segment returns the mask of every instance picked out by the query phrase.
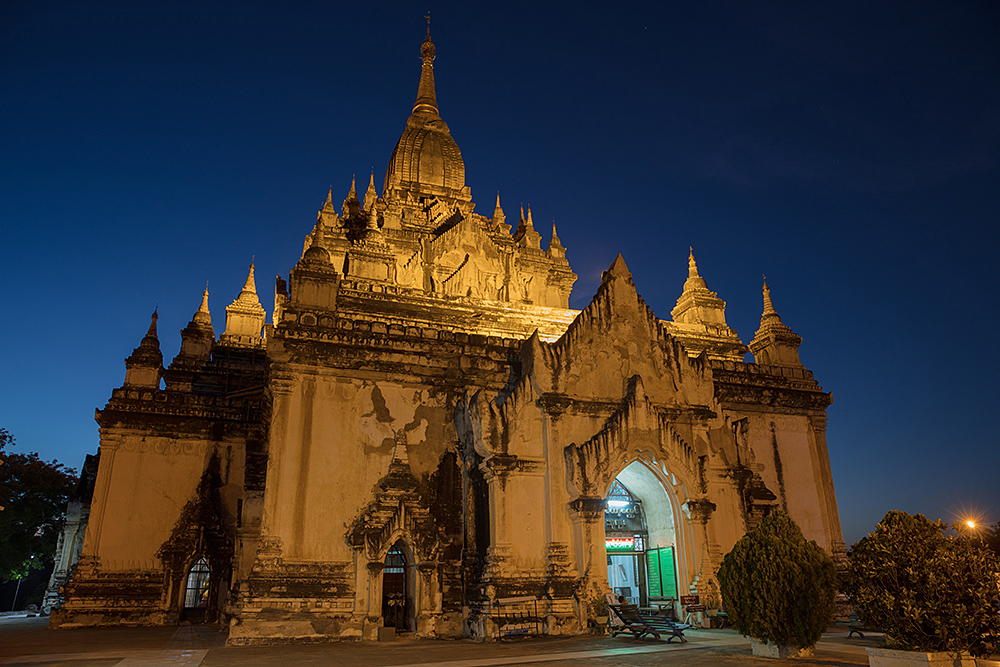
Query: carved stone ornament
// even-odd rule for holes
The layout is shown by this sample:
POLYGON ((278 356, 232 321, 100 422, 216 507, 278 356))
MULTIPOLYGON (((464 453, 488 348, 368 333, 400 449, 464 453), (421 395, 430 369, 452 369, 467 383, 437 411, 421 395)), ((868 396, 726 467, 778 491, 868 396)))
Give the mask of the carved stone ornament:
POLYGON ((706 499, 689 499, 684 506, 692 520, 705 524, 707 523, 716 508, 716 504, 706 499))

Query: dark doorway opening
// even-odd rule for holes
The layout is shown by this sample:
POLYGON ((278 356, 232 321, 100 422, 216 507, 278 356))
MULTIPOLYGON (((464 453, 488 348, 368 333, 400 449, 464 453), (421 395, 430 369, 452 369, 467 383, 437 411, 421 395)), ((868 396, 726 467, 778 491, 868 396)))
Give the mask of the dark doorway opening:
POLYGON ((383 597, 382 606, 383 626, 388 627, 394 627, 399 632, 404 632, 410 630, 409 621, 412 614, 412 601, 408 594, 409 583, 407 575, 408 565, 406 555, 401 543, 397 542, 388 552, 384 561, 383 576, 383 597))
POLYGON ((205 622, 209 607, 211 575, 209 565, 204 557, 199 557, 193 564, 188 572, 184 593, 184 600, 183 619, 192 622, 205 622))

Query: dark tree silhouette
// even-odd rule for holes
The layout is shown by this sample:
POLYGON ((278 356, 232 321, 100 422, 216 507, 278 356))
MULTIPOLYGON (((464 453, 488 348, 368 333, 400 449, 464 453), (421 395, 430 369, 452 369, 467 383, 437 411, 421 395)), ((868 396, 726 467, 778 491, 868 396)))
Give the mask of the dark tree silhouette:
POLYGON ((0 579, 6 580, 23 578, 31 568, 42 568, 53 556, 67 501, 77 484, 75 471, 56 461, 48 462, 41 460, 37 453, 15 454, 4 450, 15 445, 15 440, 8 430, 0 428, 0 504, 3 508, 0 512, 0 579))

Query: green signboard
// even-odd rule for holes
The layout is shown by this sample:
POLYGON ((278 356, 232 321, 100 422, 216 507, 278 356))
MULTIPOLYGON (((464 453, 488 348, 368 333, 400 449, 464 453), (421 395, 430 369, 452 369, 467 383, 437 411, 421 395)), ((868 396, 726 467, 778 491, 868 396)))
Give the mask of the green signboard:
POLYGON ((651 599, 676 598, 677 594, 675 561, 673 546, 664 548, 652 549, 646 552, 648 594, 651 599))

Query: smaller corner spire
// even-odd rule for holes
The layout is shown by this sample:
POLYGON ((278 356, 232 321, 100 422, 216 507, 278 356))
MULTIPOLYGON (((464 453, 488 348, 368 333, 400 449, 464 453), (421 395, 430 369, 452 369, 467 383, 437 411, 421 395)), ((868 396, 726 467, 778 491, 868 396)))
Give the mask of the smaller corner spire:
POLYGON ((332 206, 332 186, 331 184, 328 191, 328 195, 324 204, 325 208, 327 206, 332 206))
POLYGON ((770 315, 774 315, 777 316, 777 313, 773 306, 770 290, 766 281, 766 274, 763 277, 763 301, 764 307, 762 317, 770 315))
POLYGON ((154 310, 151 316, 151 322, 143 341, 144 344, 147 338, 151 338, 158 343, 157 329, 158 311, 158 303, 154 308, 154 310))
POLYGON ((374 182, 374 172, 372 168, 370 176, 370 181, 365 195, 364 206, 364 210, 371 210, 377 201, 378 197, 374 182))
POLYGON ((252 297, 254 301, 258 300, 255 283, 255 258, 252 258, 247 277, 240 295, 239 299, 243 298, 245 294, 248 297, 252 297))
POLYGON ((356 185, 356 176, 352 174, 352 179, 351 184, 347 198, 349 200, 357 200, 356 185))
POLYGON ((158 388, 162 372, 162 364, 163 358, 160 350, 157 332, 158 306, 152 313, 150 325, 140 344, 125 361, 126 370, 125 385, 158 388))
POLYGON ((209 307, 209 294, 208 281, 203 292, 201 304, 192 319, 193 322, 200 323, 205 323, 211 325, 211 315, 209 307))

